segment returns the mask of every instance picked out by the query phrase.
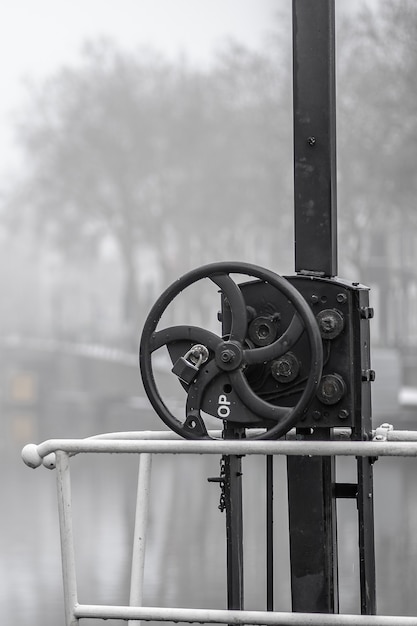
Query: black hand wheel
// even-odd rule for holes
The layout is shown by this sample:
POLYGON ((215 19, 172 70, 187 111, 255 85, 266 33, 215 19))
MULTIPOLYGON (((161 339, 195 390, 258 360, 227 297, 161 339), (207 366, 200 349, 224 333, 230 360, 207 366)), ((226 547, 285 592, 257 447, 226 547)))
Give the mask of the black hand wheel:
POLYGON ((300 420, 314 396, 321 377, 323 362, 322 340, 316 320, 308 304, 298 291, 284 278, 270 271, 251 264, 232 262, 219 262, 200 267, 187 273, 166 289, 153 306, 145 322, 140 344, 139 361, 144 388, 153 407, 161 419, 174 431, 188 439, 210 438, 200 412, 205 389, 216 376, 226 373, 231 385, 242 403, 255 414, 275 425, 252 438, 261 439, 273 439, 284 435, 300 420), (244 370, 247 366, 264 363, 285 354, 298 340, 304 331, 307 333, 310 351, 308 377, 300 397, 294 407, 278 406, 265 401, 252 390, 244 374, 244 370), (189 341, 190 345, 199 344, 208 349, 209 358, 188 387, 188 392, 185 423, 176 418, 168 408, 161 397, 155 381, 152 363, 152 353, 164 346, 179 341, 189 341), (286 331, 269 345, 251 348, 245 341, 247 333, 247 310, 240 288, 229 275, 231 273, 250 276, 270 284, 282 293, 294 307, 295 313, 286 331), (185 325, 173 326, 157 331, 157 325, 168 306, 184 289, 206 277, 219 287, 230 307, 232 323, 230 333, 226 339, 200 327, 185 325))

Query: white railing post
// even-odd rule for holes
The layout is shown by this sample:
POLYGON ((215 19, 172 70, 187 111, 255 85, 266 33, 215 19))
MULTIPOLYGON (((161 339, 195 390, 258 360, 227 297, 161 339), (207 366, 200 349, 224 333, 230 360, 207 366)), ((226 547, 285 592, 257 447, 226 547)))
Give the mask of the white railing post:
POLYGON ((61 545, 65 614, 66 626, 75 626, 79 624, 79 620, 75 615, 74 611, 78 603, 74 546, 72 518, 71 485, 70 477, 69 454, 57 449, 56 454, 58 505, 61 545))
MULTIPOLYGON (((149 501, 152 458, 151 453, 143 453, 139 455, 139 465, 134 534, 132 554, 131 577, 129 604, 131 606, 142 606, 143 600, 144 570, 149 501)), ((140 625, 140 622, 136 620, 129 620, 128 626, 140 625)))

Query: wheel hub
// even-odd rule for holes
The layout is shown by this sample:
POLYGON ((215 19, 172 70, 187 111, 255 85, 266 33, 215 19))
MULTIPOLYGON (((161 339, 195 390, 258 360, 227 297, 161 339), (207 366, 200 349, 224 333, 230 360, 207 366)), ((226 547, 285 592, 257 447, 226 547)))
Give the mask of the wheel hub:
POLYGON ((219 368, 225 371, 232 371, 237 369, 241 366, 243 359, 243 351, 240 345, 235 342, 227 341, 220 344, 216 350, 215 356, 216 362, 219 368))

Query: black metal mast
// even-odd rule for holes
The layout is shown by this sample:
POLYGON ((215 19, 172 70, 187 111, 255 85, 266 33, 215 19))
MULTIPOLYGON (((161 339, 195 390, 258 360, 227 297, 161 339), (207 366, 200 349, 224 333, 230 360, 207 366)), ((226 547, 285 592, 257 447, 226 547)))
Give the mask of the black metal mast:
POLYGON ((293 0, 293 96, 294 118, 294 173, 295 205, 295 272, 331 277, 337 275, 337 216, 336 193, 336 125, 335 54, 335 13, 334 0, 293 0))
MULTIPOLYGON (((297 273, 328 277, 336 276, 337 270, 336 146, 335 67, 335 13, 334 0, 293 0, 293 86, 295 234, 295 268, 297 273)), ((335 467, 334 458, 316 458, 289 457, 287 462, 288 482, 292 605, 294 611, 333 613, 338 611, 337 545, 335 500, 333 496, 335 467)), ((299 438, 330 438, 330 429, 321 429, 319 436, 308 429, 298 429, 299 438)))
MULTIPOLYGON (((335 0, 293 0, 293 73, 295 232, 295 269, 297 274, 330 279, 337 275, 336 131, 335 44, 335 0)), ((372 465, 370 459, 359 459, 357 463, 357 485, 338 485, 335 481, 335 458, 288 457, 288 482, 292 602, 293 611, 333 613, 338 612, 339 593, 336 518, 336 497, 350 497, 356 499, 358 511, 361 612, 367 614, 376 613, 372 465)), ((362 402, 359 407, 352 435, 353 439, 367 439, 371 432, 369 385, 362 385, 362 402)), ((332 428, 298 428, 297 432, 300 439, 331 439, 332 428)), ((358 296, 357 311, 367 310, 367 293, 363 292, 358 296)), ((365 331, 358 326, 354 331, 356 337, 361 337, 365 331)), ((354 374, 360 377, 356 385, 361 388, 361 370, 354 374)), ((365 353, 362 357, 362 365, 368 358, 365 353)))

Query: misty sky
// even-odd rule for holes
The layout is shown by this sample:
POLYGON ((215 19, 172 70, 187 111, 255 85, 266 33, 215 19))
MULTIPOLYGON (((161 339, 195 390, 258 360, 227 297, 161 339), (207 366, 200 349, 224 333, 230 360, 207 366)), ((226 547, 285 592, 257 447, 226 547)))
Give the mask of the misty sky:
POLYGON ((24 81, 28 79, 38 81, 62 65, 75 60, 84 41, 102 36, 108 36, 127 49, 149 44, 174 58, 184 52, 192 63, 208 64, 225 38, 233 37, 253 48, 259 47, 276 10, 283 0, 201 0, 35 0, 6 0, 2 5, 2 19, 0 23, 0 171, 7 170, 12 158, 12 124, 13 114, 25 94, 24 81))
MULTIPOLYGON (((2 17, 0 25, 0 173, 5 174, 13 163, 13 116, 26 94, 25 81, 40 81, 59 67, 75 60, 84 41, 102 36, 110 37, 122 47, 132 49, 148 44, 173 58, 184 52, 191 63, 208 65, 224 41, 231 38, 241 41, 249 48, 260 48, 278 9, 289 15, 291 8, 291 0, 35 0, 4 0, 2 4, 2 17)), ((375 4, 379 0, 336 0, 337 10, 350 10, 365 3, 375 4)))

